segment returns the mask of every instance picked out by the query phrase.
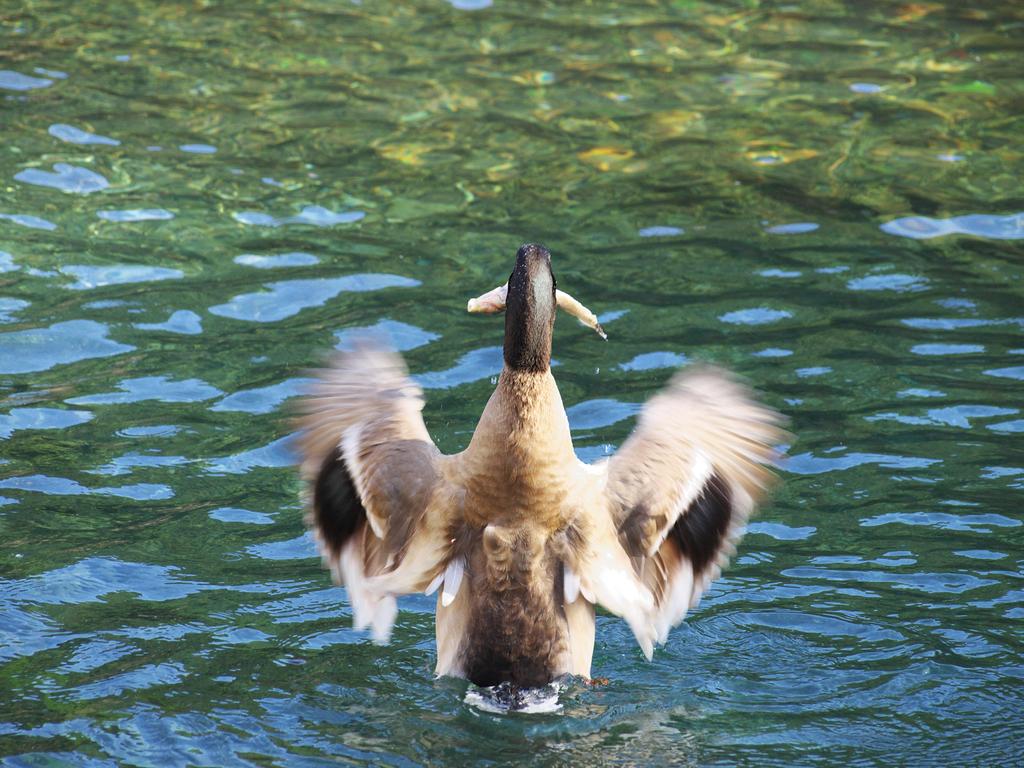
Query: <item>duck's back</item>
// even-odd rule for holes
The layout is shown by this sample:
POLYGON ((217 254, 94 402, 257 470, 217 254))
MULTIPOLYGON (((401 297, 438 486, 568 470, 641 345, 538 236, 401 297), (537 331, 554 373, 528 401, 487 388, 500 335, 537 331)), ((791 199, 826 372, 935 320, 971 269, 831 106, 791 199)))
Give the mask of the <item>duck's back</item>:
POLYGON ((464 529, 457 531, 464 575, 456 599, 448 606, 439 598, 437 618, 438 674, 458 674, 483 687, 508 682, 524 687, 541 686, 566 673, 589 674, 594 634, 593 608, 581 600, 569 605, 565 598, 565 553, 573 534, 573 511, 567 504, 576 480, 577 466, 562 403, 550 372, 531 379, 525 392, 523 382, 502 382, 484 413, 462 462, 462 483, 466 488, 464 529), (518 395, 528 400, 532 408, 511 410, 518 395))

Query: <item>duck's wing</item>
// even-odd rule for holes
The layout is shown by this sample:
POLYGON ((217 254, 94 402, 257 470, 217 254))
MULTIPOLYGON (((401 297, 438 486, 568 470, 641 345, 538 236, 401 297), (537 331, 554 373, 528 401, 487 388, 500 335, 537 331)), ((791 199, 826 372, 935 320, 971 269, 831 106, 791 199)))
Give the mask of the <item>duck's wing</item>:
POLYGON ((393 351, 371 345, 335 355, 327 369, 321 370, 309 394, 300 401, 299 441, 302 474, 309 490, 307 522, 313 529, 321 552, 336 581, 346 585, 357 629, 371 627, 375 640, 387 641, 397 612, 395 595, 443 586, 453 597, 462 573, 454 564, 447 568, 451 556, 449 531, 458 505, 458 492, 443 478, 442 455, 431 440, 420 413, 424 403, 421 388, 410 379, 402 359, 393 351))
POLYGON ((605 493, 611 518, 609 526, 597 525, 592 549, 621 550, 632 561, 633 571, 648 593, 632 596, 636 586, 621 577, 617 582, 625 592, 610 594, 598 588, 593 565, 583 577, 599 602, 628 621, 649 658, 652 639, 664 643, 670 628, 681 622, 727 562, 769 480, 776 445, 785 438, 777 412, 758 404, 746 388, 723 371, 711 368, 676 373, 666 389, 646 403, 635 430, 606 465, 605 493))

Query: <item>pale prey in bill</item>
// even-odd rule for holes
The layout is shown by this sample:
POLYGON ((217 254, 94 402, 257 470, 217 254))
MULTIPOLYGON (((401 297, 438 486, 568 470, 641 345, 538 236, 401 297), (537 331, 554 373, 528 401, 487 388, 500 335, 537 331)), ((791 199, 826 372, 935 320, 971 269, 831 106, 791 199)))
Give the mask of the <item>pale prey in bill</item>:
POLYGON ((509 282, 469 302, 469 312, 505 312, 504 367, 467 448, 454 456, 439 452, 422 420, 423 394, 396 353, 373 344, 336 355, 301 404, 301 470, 308 487, 308 520, 335 580, 346 586, 356 628, 370 628, 375 640, 386 643, 397 615, 396 595, 439 590, 436 607, 437 674, 463 677, 482 687, 501 685, 514 691, 544 686, 567 674, 590 678, 595 636, 595 605, 626 620, 647 659, 721 572, 769 479, 775 444, 782 439, 777 413, 757 403, 745 387, 721 370, 694 366, 676 374, 643 408, 634 431, 610 459, 584 464, 574 452, 567 416, 550 367, 555 310, 563 308, 604 336, 596 316, 556 286, 548 249, 531 243, 519 248, 509 282))

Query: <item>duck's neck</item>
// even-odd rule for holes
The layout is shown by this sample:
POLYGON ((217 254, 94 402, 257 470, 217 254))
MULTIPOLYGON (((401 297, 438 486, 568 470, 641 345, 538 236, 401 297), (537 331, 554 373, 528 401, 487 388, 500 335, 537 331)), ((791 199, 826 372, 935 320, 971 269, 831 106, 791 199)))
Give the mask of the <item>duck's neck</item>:
POLYGON ((562 508, 566 468, 575 462, 568 422, 556 384, 549 370, 538 373, 523 372, 505 366, 462 460, 466 478, 465 483, 472 495, 481 521, 491 522, 498 509, 505 517, 529 513, 534 519, 543 512, 554 514, 562 508))
POLYGON ((529 425, 537 424, 541 426, 549 420, 550 412, 553 405, 561 406, 561 400, 553 377, 548 366, 538 372, 524 370, 506 365, 500 374, 495 394, 502 399, 505 404, 509 428, 514 429, 529 425))

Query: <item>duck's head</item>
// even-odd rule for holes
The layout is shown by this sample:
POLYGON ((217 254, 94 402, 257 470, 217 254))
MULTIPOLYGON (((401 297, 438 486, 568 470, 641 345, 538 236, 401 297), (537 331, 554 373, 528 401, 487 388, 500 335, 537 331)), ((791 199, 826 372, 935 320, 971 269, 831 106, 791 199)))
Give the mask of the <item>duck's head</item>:
POLYGON ((543 372, 549 368, 554 321, 557 308, 561 307, 606 338, 605 334, 593 313, 569 295, 557 289, 551 266, 551 254, 542 244, 529 243, 519 247, 514 268, 506 284, 468 302, 468 312, 483 313, 505 312, 504 360, 508 367, 517 370, 543 372))

